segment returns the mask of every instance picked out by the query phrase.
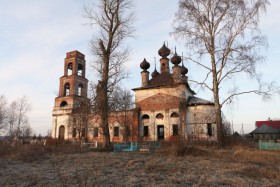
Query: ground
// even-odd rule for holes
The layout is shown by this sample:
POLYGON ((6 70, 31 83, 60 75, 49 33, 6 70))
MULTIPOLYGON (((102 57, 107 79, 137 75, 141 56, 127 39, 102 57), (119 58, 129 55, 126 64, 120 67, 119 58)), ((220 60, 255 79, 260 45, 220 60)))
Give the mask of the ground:
POLYGON ((255 149, 248 150, 243 148, 222 149, 203 147, 190 147, 184 150, 178 150, 172 147, 152 152, 128 152, 124 153, 104 152, 87 152, 83 153, 50 155, 42 158, 31 161, 24 161, 5 158, 0 158, 0 186, 239 186, 280 186, 280 151, 262 151, 255 149))

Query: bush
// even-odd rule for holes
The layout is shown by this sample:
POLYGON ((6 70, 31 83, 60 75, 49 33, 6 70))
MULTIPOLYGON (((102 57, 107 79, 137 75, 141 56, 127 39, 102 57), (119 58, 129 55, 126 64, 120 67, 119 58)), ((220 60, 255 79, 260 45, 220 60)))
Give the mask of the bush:
POLYGON ((55 154, 66 154, 77 153, 81 153, 82 151, 80 144, 80 142, 73 144, 73 142, 69 141, 63 141, 55 139, 48 138, 45 143, 41 142, 33 144, 24 144, 20 142, 4 141, 0 141, 0 157, 15 160, 32 161, 37 160, 41 158, 46 158, 50 155, 55 154))

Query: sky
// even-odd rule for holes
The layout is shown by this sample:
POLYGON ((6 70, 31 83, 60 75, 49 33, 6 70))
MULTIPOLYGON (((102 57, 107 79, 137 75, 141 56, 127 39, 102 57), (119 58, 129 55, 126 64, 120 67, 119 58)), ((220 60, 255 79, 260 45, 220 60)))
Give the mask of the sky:
MULTIPOLYGON (((32 111, 28 114, 31 127, 38 134, 45 135, 52 127, 52 111, 54 104, 54 99, 58 93, 59 79, 63 74, 64 59, 67 52, 78 50, 84 54, 87 62, 87 70, 86 75, 89 80, 95 82, 94 72, 90 67, 93 58, 89 49, 89 42, 96 28, 89 26, 83 16, 83 5, 91 0, 63 0, 57 1, 51 0, 47 1, 43 0, 0 0, 0 94, 5 95, 9 102, 26 95, 32 107, 32 111)), ((137 19, 134 24, 136 30, 135 37, 127 42, 133 51, 129 60, 125 65, 130 71, 130 78, 122 83, 128 90, 141 85, 139 64, 146 58, 151 64, 150 73, 154 67, 154 56, 159 66, 157 51, 165 40, 172 51, 176 45, 178 54, 187 53, 182 41, 177 41, 169 34, 173 30, 172 25, 178 6, 178 1, 162 0, 135 0, 135 12, 137 19)), ((241 132, 242 125, 245 133, 252 131, 256 120, 263 120, 280 118, 280 96, 275 96, 269 101, 264 102, 261 97, 254 95, 242 95, 234 106, 223 109, 228 120, 233 123, 234 131, 241 132)), ((280 85, 279 71, 280 47, 279 43, 280 39, 280 1, 273 0, 267 10, 266 15, 262 15, 260 22, 262 34, 267 36, 269 47, 265 50, 266 62, 257 66, 257 70, 262 73, 264 80, 268 82, 275 81, 280 85)), ((200 75, 200 71, 194 66, 185 61, 185 64, 189 70, 188 77, 194 79, 200 75)), ((235 81, 242 90, 257 85, 253 82, 242 78, 235 81)), ((195 89, 197 96, 205 99, 212 100, 212 93, 195 89)))

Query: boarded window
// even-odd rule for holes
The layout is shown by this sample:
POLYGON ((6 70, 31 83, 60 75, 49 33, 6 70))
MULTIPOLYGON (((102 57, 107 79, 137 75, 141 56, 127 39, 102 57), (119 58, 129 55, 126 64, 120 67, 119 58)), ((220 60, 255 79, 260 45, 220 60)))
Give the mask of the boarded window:
POLYGON ((176 124, 174 125, 173 126, 173 134, 174 136, 178 135, 179 129, 178 130, 178 125, 176 124))
POLYGON ((114 136, 117 137, 119 136, 119 127, 114 127, 114 136))
POLYGON ((148 126, 144 126, 144 130, 143 135, 145 136, 149 136, 149 132, 148 128, 149 130, 148 126))
POLYGON ((97 127, 95 128, 94 129, 94 137, 98 137, 98 127, 97 127))

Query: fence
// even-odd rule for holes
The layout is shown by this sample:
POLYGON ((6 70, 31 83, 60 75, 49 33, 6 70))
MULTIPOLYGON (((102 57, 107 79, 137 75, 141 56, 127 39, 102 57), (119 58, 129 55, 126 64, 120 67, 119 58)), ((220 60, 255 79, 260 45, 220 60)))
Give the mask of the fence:
POLYGON ((258 142, 259 146, 259 149, 263 150, 280 149, 280 143, 278 142, 264 142, 260 141, 258 142))
POLYGON ((120 143, 114 144, 114 152, 118 152, 135 151, 139 151, 143 150, 148 151, 152 151, 157 149, 161 147, 161 142, 154 141, 152 142, 132 142, 120 143))

